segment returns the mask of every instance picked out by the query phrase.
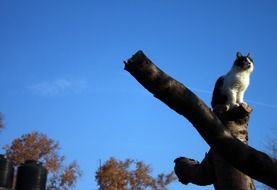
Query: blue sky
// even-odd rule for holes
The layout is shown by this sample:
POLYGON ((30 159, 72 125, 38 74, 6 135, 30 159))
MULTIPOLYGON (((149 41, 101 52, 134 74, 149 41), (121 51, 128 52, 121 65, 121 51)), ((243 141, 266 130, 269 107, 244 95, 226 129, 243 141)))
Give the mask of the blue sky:
MULTIPOLYGON (((277 0, 258 1, 238 1, 211 1, 197 0, 191 1, 177 0, 173 1, 125 0, 112 1, 104 0, 77 1, 65 0, 32 1, 0 0, 0 111, 4 114, 6 127, 1 134, 0 146, 10 143, 14 138, 33 131, 43 132, 60 143, 61 151, 66 157, 67 161, 77 160, 83 172, 83 176, 79 181, 75 189, 82 190, 88 189, 95 190, 97 186, 94 180, 94 175, 100 159, 104 161, 113 156, 119 159, 131 158, 141 160, 152 166, 154 175, 160 172, 170 172, 173 168, 173 160, 181 155, 201 160, 209 148, 188 121, 157 100, 132 78, 123 68, 123 62, 138 50, 142 49, 160 68, 190 88, 209 105, 215 79, 230 69, 237 51, 252 54, 255 64, 250 86, 246 94, 246 99, 254 108, 249 126, 250 144, 257 149, 264 150, 268 139, 273 136, 277 123, 277 85, 276 64, 277 42, 277 0)), ((186 189, 213 189, 212 186, 202 188, 191 185, 186 186, 176 183, 171 186, 171 190, 186 189)))

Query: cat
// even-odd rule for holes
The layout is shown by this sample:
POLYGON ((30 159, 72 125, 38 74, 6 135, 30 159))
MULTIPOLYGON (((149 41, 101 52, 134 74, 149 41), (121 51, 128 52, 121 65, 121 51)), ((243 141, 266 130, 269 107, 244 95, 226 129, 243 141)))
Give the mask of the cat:
POLYGON ((226 106, 227 111, 228 110, 235 107, 239 106, 241 104, 247 104, 244 100, 244 94, 250 83, 250 76, 254 68, 254 63, 249 53, 248 52, 247 56, 243 56, 240 52, 237 52, 236 57, 236 59, 230 71, 226 74, 218 78, 215 85, 213 93, 212 100, 211 104, 213 109, 217 106, 226 106))

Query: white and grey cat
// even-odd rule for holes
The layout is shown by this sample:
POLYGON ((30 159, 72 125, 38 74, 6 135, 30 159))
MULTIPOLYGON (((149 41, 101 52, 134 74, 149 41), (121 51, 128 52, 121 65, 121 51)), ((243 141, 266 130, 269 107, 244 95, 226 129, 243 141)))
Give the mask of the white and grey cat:
POLYGON ((250 76, 254 68, 254 66, 253 59, 251 58, 249 52, 247 56, 243 56, 239 51, 236 55, 236 59, 230 71, 226 74, 218 78, 215 85, 213 93, 212 102, 211 101, 212 108, 214 108, 219 105, 223 106, 227 106, 227 110, 228 109, 241 105, 239 104, 246 104, 244 101, 244 94, 250 82, 250 76))

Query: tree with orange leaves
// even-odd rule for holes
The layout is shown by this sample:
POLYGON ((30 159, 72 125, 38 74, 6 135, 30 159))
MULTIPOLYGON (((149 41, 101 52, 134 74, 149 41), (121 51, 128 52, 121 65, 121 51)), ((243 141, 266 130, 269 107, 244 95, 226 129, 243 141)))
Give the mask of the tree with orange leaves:
POLYGON ((96 173, 95 177, 98 184, 101 190, 144 190, 148 189, 157 190, 167 190, 167 186, 175 180, 176 178, 173 172, 167 174, 159 174, 157 178, 150 176, 151 170, 149 166, 145 164, 141 161, 137 161, 129 159, 127 159, 124 161, 116 160, 115 158, 111 158, 105 162, 103 166, 101 166, 96 173))
POLYGON ((47 169, 49 173, 47 186, 52 188, 64 190, 68 190, 75 186, 77 180, 81 175, 79 167, 76 161, 71 162, 68 166, 64 165, 65 157, 58 154, 59 144, 55 141, 49 138, 44 134, 37 132, 32 132, 34 133, 25 134, 18 138, 12 141, 11 145, 4 146, 4 149, 8 158, 17 166, 24 162, 26 160, 35 160, 43 163, 47 169))

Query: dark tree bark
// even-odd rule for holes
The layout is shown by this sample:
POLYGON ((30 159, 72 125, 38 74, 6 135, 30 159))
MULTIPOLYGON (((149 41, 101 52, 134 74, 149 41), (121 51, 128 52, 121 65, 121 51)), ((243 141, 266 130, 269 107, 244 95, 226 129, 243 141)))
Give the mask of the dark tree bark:
POLYGON ((174 167, 175 172, 178 177, 180 182, 184 184, 192 183, 201 186, 213 184, 216 190, 256 190, 252 179, 238 170, 233 167, 221 157, 221 156, 211 149, 204 159, 201 163, 192 159, 187 158, 183 157, 177 158, 175 161, 175 169, 174 167))
MULTIPOLYGON (((205 157, 201 164, 198 164, 191 161, 191 159, 181 157, 175 160, 175 172, 179 178, 180 182, 186 184, 189 182, 199 185, 208 185, 204 183, 198 183, 208 178, 211 184, 213 184, 216 190, 228 190, 226 189, 234 190, 232 189, 241 190, 256 190, 252 179, 238 170, 233 167, 227 162, 214 150, 210 150, 208 154, 205 157)), ((247 127, 250 114, 252 110, 249 106, 243 105, 227 111, 226 106, 218 106, 214 111, 215 113, 232 135, 244 143, 248 143, 248 132, 247 127)))
POLYGON ((211 157, 210 151, 205 157, 201 163, 193 159, 188 158, 184 157, 180 157, 176 159, 175 160, 175 166, 174 170, 178 177, 180 182, 184 184, 192 183, 197 185, 202 186, 213 184, 215 183, 215 179, 216 179, 214 171, 213 160, 211 157))
MULTIPOLYGON (((144 55, 142 51, 139 51, 125 63, 125 69, 139 82, 149 91, 154 94, 154 96, 163 102, 176 112, 182 115, 190 121, 205 141, 209 144, 213 151, 224 159, 228 163, 237 169, 251 177, 274 188, 277 188, 277 160, 270 157, 266 154, 255 149, 242 142, 232 135, 228 127, 225 127, 220 118, 201 100, 187 88, 182 84, 169 76, 162 71, 156 66, 144 55)), ((208 183, 210 180, 198 182, 201 183, 208 183)), ((196 162, 194 167, 199 167, 196 162)))

